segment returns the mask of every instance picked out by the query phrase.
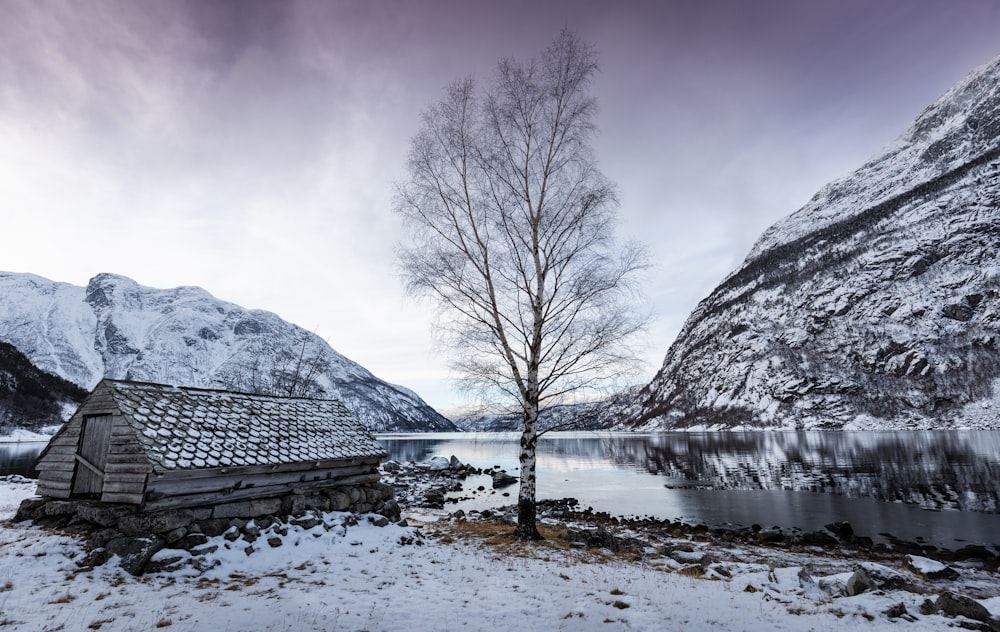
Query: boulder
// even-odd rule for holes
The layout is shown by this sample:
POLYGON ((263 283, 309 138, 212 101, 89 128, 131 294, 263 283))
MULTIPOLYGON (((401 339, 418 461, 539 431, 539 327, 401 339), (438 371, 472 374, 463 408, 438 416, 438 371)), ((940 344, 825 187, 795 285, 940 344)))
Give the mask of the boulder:
POLYGON ((179 527, 189 527, 195 518, 190 510, 167 510, 150 513, 139 513, 123 516, 118 523, 118 528, 125 536, 136 536, 169 532, 179 527))
POLYGON ((441 456, 434 456, 427 463, 428 469, 432 471, 439 471, 448 470, 450 467, 450 460, 441 456))
POLYGON ((164 546, 164 540, 156 535, 148 536, 114 538, 110 541, 106 548, 113 555, 117 555, 120 559, 120 566, 132 575, 140 575, 150 558, 164 546))
POLYGON ((852 525, 848 522, 844 521, 840 521, 825 525, 825 528, 842 540, 848 540, 854 536, 854 531, 852 525))
POLYGON ((991 613, 980 603, 968 597, 961 595, 957 595, 951 592, 945 592, 940 595, 935 603, 935 609, 949 616, 955 617, 962 616, 977 621, 989 623, 992 618, 991 613))
POLYGON ((876 584, 863 569, 857 569, 847 581, 845 590, 848 596, 856 596, 868 590, 872 590, 876 589, 876 584))
POLYGON ((46 499, 39 497, 32 497, 22 501, 13 519, 13 522, 20 522, 30 520, 37 520, 45 515, 45 511, 46 499))
POLYGON ((938 561, 915 555, 907 555, 904 562, 905 567, 923 578, 934 581, 939 580, 948 580, 957 578, 959 574, 957 570, 938 561))
POLYGON ((518 479, 510 475, 504 470, 492 472, 492 487, 495 489, 503 488, 517 483, 518 479))
POLYGON ((114 527, 118 525, 124 517, 135 513, 135 508, 126 506, 95 503, 80 503, 76 513, 77 518, 104 527, 114 527))

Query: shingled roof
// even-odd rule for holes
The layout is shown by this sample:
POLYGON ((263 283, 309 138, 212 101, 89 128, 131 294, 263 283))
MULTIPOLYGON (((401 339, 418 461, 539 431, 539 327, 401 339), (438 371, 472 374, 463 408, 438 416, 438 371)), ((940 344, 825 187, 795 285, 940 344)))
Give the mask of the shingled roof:
POLYGON ((133 428, 155 471, 266 465, 372 457, 385 458, 388 454, 367 429, 337 400, 289 398, 214 390, 112 380, 104 380, 105 384, 128 424, 133 428))

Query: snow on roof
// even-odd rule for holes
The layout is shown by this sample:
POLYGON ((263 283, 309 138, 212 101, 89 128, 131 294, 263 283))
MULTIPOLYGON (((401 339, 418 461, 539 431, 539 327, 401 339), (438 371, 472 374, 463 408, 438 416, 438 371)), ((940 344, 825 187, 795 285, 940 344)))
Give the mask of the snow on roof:
POLYGON ((339 400, 290 398, 195 388, 112 380, 105 380, 108 389, 156 470, 257 466, 299 462, 388 456, 387 452, 339 400))

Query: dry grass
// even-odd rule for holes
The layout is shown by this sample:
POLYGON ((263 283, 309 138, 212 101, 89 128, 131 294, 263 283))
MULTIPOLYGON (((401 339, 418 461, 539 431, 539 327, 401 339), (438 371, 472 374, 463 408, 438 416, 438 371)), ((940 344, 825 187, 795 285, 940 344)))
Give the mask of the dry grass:
POLYGON ((56 598, 56 599, 46 602, 49 604, 63 604, 68 603, 72 601, 77 597, 67 592, 66 594, 56 598))
POLYGON ((86 627, 91 630, 99 630, 102 626, 106 624, 113 623, 115 619, 103 619, 99 620, 95 620, 86 627))

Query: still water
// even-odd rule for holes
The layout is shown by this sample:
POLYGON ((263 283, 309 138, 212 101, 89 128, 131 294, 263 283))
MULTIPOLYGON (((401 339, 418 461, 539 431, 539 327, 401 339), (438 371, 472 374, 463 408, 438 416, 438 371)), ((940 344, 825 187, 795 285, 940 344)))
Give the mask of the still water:
MULTIPOLYGON (((574 498, 596 510, 627 516, 649 516, 692 523, 776 526, 816 530, 833 521, 848 520, 858 534, 878 539, 883 532, 908 540, 920 537, 933 545, 954 548, 967 544, 1000 545, 1000 431, 866 432, 859 432, 567 433, 550 433, 540 440, 538 454, 538 498, 574 498)), ((517 475, 518 435, 503 433, 446 433, 436 434, 379 435, 379 440, 397 461, 420 461, 436 456, 453 456, 482 469, 497 465, 517 475)), ((34 462, 45 443, 0 444, 0 474, 35 476, 34 462)), ((516 485, 493 494, 487 493, 450 507, 469 510, 495 507, 516 502, 516 485)), ((490 477, 471 477, 464 487, 490 486, 490 477)))
MULTIPOLYGON (((900 432, 724 432, 702 433, 553 433, 542 438, 538 452, 538 498, 575 497, 585 506, 619 515, 646 516, 696 523, 775 526, 816 530, 833 521, 848 520, 858 534, 880 539, 885 532, 904 539, 923 538, 927 543, 952 548, 968 544, 1000 545, 1000 431, 908 431, 900 432)), ((518 450, 516 434, 474 433, 383 435, 378 438, 396 461, 422 461, 434 456, 455 457, 478 468, 498 465, 516 475, 518 450)), ((509 498, 494 493, 458 503, 454 508, 479 509, 515 503, 517 488, 511 486, 509 498)), ((481 482, 470 478, 465 487, 490 486, 487 476, 481 482)))

